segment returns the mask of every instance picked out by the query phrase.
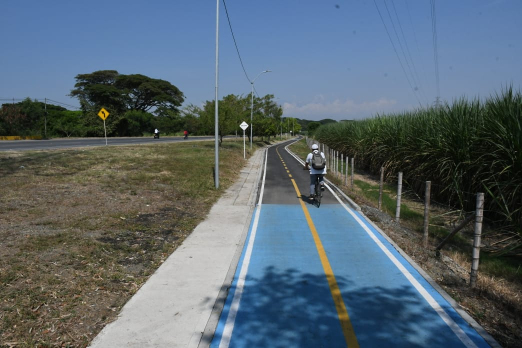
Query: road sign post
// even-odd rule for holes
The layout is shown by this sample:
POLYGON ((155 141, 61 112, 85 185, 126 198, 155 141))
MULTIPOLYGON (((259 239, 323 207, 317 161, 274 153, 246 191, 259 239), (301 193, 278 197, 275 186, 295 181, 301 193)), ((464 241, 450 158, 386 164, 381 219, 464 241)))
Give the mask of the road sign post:
POLYGON ((106 128, 105 119, 109 116, 109 112, 103 108, 99 111, 98 116, 103 119, 104 124, 104 128, 106 144, 107 146, 107 139, 106 128))
POLYGON ((246 147, 245 132, 249 125, 245 122, 241 122, 243 123, 239 126, 243 129, 244 146, 244 157, 246 160, 246 147))

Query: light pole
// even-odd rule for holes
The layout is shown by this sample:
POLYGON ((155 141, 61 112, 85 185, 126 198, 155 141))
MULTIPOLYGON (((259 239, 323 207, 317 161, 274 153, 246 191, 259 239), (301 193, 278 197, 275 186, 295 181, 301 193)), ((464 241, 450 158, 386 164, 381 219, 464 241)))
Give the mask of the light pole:
POLYGON ((216 40, 215 63, 215 169, 214 173, 215 181, 215 188, 218 189, 219 187, 219 145, 218 141, 219 137, 218 131, 219 129, 218 120, 218 85, 219 49, 219 9, 220 1, 216 0, 216 40))
POLYGON ((250 148, 252 151, 252 138, 253 134, 252 130, 253 126, 253 101, 254 83, 255 81, 261 74, 271 72, 271 70, 265 70, 258 74, 251 82, 251 115, 250 134, 250 148))

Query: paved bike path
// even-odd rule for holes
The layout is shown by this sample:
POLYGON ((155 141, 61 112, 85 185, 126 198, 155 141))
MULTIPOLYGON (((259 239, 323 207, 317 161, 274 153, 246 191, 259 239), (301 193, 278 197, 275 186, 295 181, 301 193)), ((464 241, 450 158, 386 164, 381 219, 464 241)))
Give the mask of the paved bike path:
MULTIPOLYGON (((234 280, 210 347, 358 347, 424 347, 428 346, 461 347, 490 347, 487 343, 381 234, 357 212, 342 204, 322 204, 319 210, 305 202, 292 175, 299 168, 290 166, 291 158, 278 149, 279 159, 288 176, 288 185, 294 185, 293 204, 271 204, 260 204, 256 209, 234 280)), ((277 153, 269 151, 266 182, 270 182, 271 172, 282 175, 272 157, 277 153)), ((286 193, 287 200, 289 195, 288 187, 279 189, 286 193)))

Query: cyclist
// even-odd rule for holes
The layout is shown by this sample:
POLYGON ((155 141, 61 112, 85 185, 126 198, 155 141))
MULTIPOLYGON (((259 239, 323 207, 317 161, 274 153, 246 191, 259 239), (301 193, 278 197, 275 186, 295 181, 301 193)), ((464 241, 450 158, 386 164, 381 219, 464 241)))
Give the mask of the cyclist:
POLYGON ((316 178, 319 177, 319 181, 321 186, 321 190, 325 191, 324 190, 324 175, 327 175, 326 168, 326 164, 323 169, 315 169, 312 165, 312 161, 314 154, 320 153, 321 157, 324 159, 324 163, 326 163, 326 158, 323 152, 319 152, 319 146, 316 144, 312 144, 312 152, 308 154, 305 163, 304 170, 310 170, 310 200, 314 200, 314 193, 316 178))

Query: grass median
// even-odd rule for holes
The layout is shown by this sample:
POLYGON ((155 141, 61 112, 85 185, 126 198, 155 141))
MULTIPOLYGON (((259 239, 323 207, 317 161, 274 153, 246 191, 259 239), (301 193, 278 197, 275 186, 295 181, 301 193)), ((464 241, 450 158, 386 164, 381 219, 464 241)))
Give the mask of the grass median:
MULTIPOLYGON (((219 190, 214 187, 214 142, 196 142, 24 152, 0 152, 0 260, 0 347, 54 347, 58 346, 85 347, 105 325, 114 319, 121 308, 159 266, 183 241, 204 218, 223 192, 236 180, 246 161, 243 157, 243 142, 224 142, 220 149, 219 190)), ((254 149, 266 145, 258 142, 254 149)))

